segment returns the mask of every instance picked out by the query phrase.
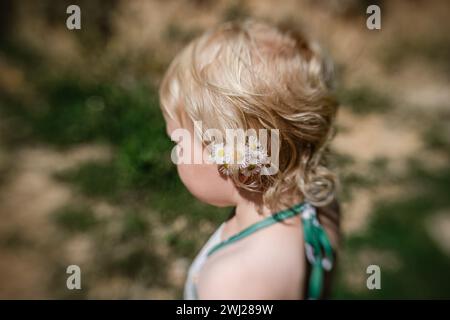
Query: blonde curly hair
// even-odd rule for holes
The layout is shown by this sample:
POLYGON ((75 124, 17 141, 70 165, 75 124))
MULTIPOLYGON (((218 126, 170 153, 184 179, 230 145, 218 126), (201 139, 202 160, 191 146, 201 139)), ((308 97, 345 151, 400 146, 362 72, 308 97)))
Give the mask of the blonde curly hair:
POLYGON ((194 40, 175 57, 163 79, 160 88, 160 99, 162 107, 170 116, 183 123, 183 112, 191 121, 202 121, 203 129, 214 128, 223 132, 227 129, 278 129, 280 141, 279 156, 279 171, 274 175, 260 175, 243 178, 237 170, 231 177, 239 188, 263 193, 264 204, 273 209, 291 206, 293 201, 306 200, 317 206, 323 206, 333 201, 337 179, 325 165, 324 152, 333 134, 333 125, 338 105, 331 91, 332 66, 316 44, 309 42, 300 32, 284 31, 261 22, 245 21, 238 23, 227 23, 207 32, 194 40))

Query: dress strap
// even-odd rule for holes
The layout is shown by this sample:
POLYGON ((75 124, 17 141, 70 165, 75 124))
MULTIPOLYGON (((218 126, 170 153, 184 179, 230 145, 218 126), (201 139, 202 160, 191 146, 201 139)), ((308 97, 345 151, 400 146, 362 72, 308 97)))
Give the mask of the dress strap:
POLYGON ((329 271, 333 268, 333 250, 331 244, 325 231, 317 219, 316 209, 307 203, 301 215, 304 233, 306 257, 312 268, 311 271, 308 288, 308 299, 319 299, 322 293, 324 278, 324 270, 329 271))
POLYGON ((266 218, 246 228, 240 232, 217 244, 209 250, 207 256, 211 255, 217 251, 237 241, 246 237, 259 230, 267 227, 276 223, 297 215, 303 210, 307 203, 300 203, 288 209, 281 211, 266 218))

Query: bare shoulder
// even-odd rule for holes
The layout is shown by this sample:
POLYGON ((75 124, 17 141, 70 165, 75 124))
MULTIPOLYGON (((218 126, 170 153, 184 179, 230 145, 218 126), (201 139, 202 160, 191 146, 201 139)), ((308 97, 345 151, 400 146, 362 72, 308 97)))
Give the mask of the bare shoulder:
POLYGON ((304 284, 305 264, 303 246, 303 235, 298 221, 290 221, 290 223, 279 223, 256 233, 215 253, 207 262, 204 267, 198 283, 198 294, 201 299, 297 299, 302 298, 302 289, 304 284))

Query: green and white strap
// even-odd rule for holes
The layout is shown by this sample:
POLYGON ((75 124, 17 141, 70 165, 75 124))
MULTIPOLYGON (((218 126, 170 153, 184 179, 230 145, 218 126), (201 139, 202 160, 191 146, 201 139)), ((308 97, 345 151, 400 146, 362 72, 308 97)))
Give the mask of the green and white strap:
POLYGON ((306 204, 302 203, 294 206, 288 209, 281 211, 266 218, 252 225, 238 233, 219 243, 210 249, 207 255, 208 257, 220 249, 233 243, 259 230, 289 218, 298 215, 302 211, 306 204))
POLYGON ((333 268, 333 250, 330 242, 323 228, 317 218, 316 210, 313 206, 306 204, 302 212, 301 217, 303 224, 305 243, 305 251, 308 262, 311 264, 311 272, 308 289, 308 299, 318 299, 321 297, 324 279, 324 270, 329 271, 333 268))

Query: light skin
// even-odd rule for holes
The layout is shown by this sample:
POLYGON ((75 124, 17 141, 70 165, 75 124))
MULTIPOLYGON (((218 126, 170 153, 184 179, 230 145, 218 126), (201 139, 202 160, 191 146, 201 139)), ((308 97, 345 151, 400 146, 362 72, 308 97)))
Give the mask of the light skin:
MULTIPOLYGON (((303 298, 306 265, 304 257, 303 236, 300 217, 293 217, 282 223, 275 224, 220 250, 207 260, 200 273, 197 285, 198 294, 200 299, 299 299, 303 298)), ((216 165, 205 163, 199 164, 178 164, 177 168, 180 178, 189 191, 201 201, 219 207, 236 206, 236 214, 224 224, 222 241, 273 213, 263 205, 261 194, 238 190, 231 179, 220 174, 216 165)), ((164 113, 168 135, 181 126, 179 122, 164 113)), ((191 132, 192 139, 196 139, 194 134, 193 125, 188 125, 186 129, 191 132)), ((206 149, 199 143, 196 147, 203 148, 200 152, 207 153, 206 149)), ((187 120, 182 123, 193 123, 187 120)))

